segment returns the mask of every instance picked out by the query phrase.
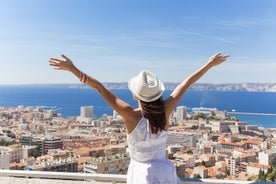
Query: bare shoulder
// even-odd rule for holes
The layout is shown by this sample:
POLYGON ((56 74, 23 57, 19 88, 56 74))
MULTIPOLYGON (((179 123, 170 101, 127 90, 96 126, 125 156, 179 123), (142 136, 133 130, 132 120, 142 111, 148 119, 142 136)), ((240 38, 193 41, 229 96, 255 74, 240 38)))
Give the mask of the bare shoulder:
POLYGON ((131 133, 136 126, 138 122, 139 122, 142 117, 141 109, 137 108, 138 109, 133 109, 133 112, 130 114, 129 114, 128 118, 125 119, 125 124, 128 134, 131 133))
POLYGON ((169 96, 164 102, 164 108, 166 115, 167 119, 168 118, 174 109, 175 107, 175 102, 176 104, 175 100, 176 99, 171 96, 169 96))

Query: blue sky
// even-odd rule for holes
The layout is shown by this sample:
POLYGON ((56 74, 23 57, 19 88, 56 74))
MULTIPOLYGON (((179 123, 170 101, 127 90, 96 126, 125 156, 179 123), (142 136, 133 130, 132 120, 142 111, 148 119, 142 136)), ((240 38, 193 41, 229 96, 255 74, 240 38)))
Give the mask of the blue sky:
POLYGON ((59 57, 62 53, 70 57, 80 69, 104 82, 126 82, 131 77, 135 76, 142 69, 147 69, 157 74, 162 81, 169 82, 179 82, 203 65, 213 53, 219 52, 230 54, 231 58, 225 63, 211 70, 197 82, 206 83, 222 83, 263 82, 276 83, 276 0, 211 0, 207 1, 199 0, 105 0, 0 0, 0 84, 68 83, 75 83, 79 80, 69 73, 64 71, 57 71, 48 66, 48 58, 53 57, 59 57))

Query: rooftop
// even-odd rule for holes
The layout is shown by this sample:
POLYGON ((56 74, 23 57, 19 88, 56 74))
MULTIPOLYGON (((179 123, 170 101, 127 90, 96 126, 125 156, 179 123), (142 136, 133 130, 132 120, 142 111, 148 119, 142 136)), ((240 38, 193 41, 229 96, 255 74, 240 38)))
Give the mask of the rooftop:
MULTIPOLYGON (((99 174, 77 173, 51 172, 31 171, 8 170, 0 170, 0 177, 1 183, 10 184, 16 183, 25 184, 121 184, 126 182, 126 175, 104 174, 99 174)), ((224 180, 202 179, 194 179, 182 178, 183 183, 188 184, 238 184, 267 184, 269 183, 261 182, 244 181, 236 180, 238 181, 230 180, 224 180)))

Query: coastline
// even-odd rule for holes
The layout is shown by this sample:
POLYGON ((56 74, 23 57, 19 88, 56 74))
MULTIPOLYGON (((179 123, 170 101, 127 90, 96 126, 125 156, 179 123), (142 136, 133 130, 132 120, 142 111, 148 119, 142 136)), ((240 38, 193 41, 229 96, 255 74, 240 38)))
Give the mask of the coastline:
MULTIPOLYGON (((84 85, 76 85, 75 87, 67 84, 62 86, 56 85, 32 85, 8 86, 4 87, 0 85, 0 106, 15 107, 22 105, 26 107, 33 106, 54 107, 57 113, 61 113, 63 117, 80 116, 80 106, 94 106, 94 113, 95 117, 99 118, 104 114, 112 115, 113 111, 105 102, 96 91, 92 90, 84 85), (77 87, 82 86, 81 89, 77 87)), ((251 125, 255 125, 262 126, 266 128, 276 128, 276 100, 276 93, 262 92, 244 92, 236 91, 238 92, 222 91, 195 91, 189 90, 184 96, 179 103, 178 106, 186 106, 187 108, 204 107, 216 107, 218 110, 225 111, 232 115, 238 116, 238 119, 251 125), (232 112, 233 108, 237 111, 232 112)), ((113 92, 134 107, 137 107, 137 102, 133 100, 131 93, 125 89, 114 89, 113 92)), ((166 90, 164 94, 164 98, 168 97, 172 91, 166 90)))
MULTIPOLYGON (((260 83, 246 82, 244 83, 223 83, 219 84, 211 83, 196 83, 190 86, 189 90, 194 91, 223 91, 236 92, 234 91, 243 92, 241 91, 250 92, 276 92, 276 83, 260 83)), ((58 88, 90 88, 84 84, 80 83, 55 83, 51 84, 0 84, 0 87, 5 86, 10 87, 15 86, 20 87, 18 86, 25 87, 38 87, 53 88, 51 87, 58 88)), ((127 82, 103 82, 103 83, 107 88, 112 89, 128 89, 128 85, 127 82)), ((172 90, 180 83, 178 82, 164 82, 164 84, 166 88, 166 90, 172 90)))

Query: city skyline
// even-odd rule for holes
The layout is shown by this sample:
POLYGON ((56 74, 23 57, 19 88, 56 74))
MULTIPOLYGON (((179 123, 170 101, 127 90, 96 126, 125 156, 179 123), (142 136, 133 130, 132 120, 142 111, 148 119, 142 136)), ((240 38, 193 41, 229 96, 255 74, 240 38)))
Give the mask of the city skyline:
POLYGON ((74 0, 68 1, 63 0, 59 1, 50 0, 46 1, 27 0, 25 1, 14 0, 10 1, 0 1, 0 52, 0 84, 36 84, 59 83, 75 83, 79 80, 69 73, 61 71, 54 71, 48 64, 48 58, 53 57, 59 57, 64 54, 71 58, 78 67, 85 72, 92 75, 103 82, 125 82, 130 78, 134 76, 142 69, 147 69, 157 74, 163 82, 179 82, 203 65, 212 54, 219 52, 232 55, 228 61, 209 72, 198 82, 205 83, 239 83, 243 82, 276 83, 276 67, 274 45, 276 37, 276 2, 271 0, 219 1, 186 1, 174 0, 169 2, 165 1, 128 1, 124 0, 114 1, 91 1, 87 0, 79 1, 74 0))

